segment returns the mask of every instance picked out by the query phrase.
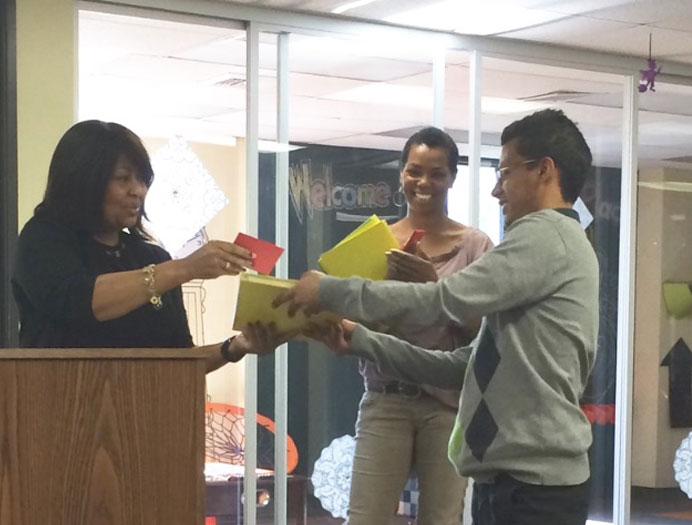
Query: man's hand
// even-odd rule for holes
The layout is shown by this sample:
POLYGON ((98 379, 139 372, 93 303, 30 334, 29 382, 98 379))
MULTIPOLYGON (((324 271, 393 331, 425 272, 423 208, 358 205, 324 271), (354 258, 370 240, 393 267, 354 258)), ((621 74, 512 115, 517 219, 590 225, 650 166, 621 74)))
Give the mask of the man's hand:
POLYGON ((308 329, 304 330, 303 334, 312 339, 320 342, 324 344, 333 352, 338 355, 349 355, 351 352, 351 338, 357 324, 343 318, 340 322, 318 323, 311 323, 308 329))
POLYGON ((387 260, 388 268, 387 279, 409 282, 435 282, 439 279, 436 270, 429 258, 421 249, 417 247, 416 254, 412 254, 399 250, 394 249, 387 253, 387 260))
POLYGON ((293 288, 278 296, 273 302, 272 306, 276 308, 285 303, 288 303, 288 315, 291 317, 301 309, 308 316, 319 312, 319 289, 320 281, 325 274, 312 270, 304 273, 299 281, 293 288))

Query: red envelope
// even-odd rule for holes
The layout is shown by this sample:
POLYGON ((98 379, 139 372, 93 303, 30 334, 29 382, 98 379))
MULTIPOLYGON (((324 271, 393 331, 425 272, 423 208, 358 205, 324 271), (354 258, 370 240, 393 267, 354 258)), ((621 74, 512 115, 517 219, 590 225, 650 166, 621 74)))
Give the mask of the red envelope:
POLYGON ((410 253, 414 253, 416 246, 425 235, 426 231, 422 229, 415 229, 412 233, 409 238, 406 242, 402 249, 402 251, 410 253))
POLYGON ((270 274, 285 249, 266 241, 241 233, 240 232, 233 243, 252 252, 255 256, 253 267, 256 271, 262 274, 270 274))

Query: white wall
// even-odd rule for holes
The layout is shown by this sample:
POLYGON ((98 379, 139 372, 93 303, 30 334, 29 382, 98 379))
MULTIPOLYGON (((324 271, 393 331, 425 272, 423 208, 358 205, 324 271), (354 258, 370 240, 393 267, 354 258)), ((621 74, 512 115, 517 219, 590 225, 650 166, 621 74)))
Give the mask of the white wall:
MULTIPOLYGON (((246 215, 245 194, 245 142, 239 139, 234 147, 197 143, 190 143, 191 148, 231 202, 208 225, 206 229, 210 238, 231 241, 235 238, 238 232, 245 230, 246 215)), ((210 344, 220 342, 231 335, 238 289, 238 277, 223 277, 203 282, 204 297, 202 313, 204 340, 197 340, 194 344, 210 344)), ((240 406, 244 406, 244 365, 242 360, 239 364, 229 364, 207 376, 207 394, 213 402, 227 403, 240 406)), ((152 155, 168 141, 158 138, 144 138, 148 152, 152 155)))

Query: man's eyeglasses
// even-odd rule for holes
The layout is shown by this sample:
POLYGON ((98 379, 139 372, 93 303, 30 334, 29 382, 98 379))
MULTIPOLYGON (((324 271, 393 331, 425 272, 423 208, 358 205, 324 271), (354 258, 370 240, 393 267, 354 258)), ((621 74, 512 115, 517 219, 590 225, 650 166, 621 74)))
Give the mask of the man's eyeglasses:
POLYGON ((511 173, 510 170, 515 169, 520 166, 526 165, 538 162, 541 159, 530 159, 522 162, 513 166, 499 167, 495 169, 496 181, 500 183, 504 182, 511 173))

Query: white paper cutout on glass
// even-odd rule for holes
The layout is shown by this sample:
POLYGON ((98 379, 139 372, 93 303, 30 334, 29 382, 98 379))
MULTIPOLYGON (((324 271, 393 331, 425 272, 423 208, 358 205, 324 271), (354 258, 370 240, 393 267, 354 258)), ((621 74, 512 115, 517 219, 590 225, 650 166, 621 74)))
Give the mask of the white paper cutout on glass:
POLYGON ((578 197, 573 206, 573 209, 578 212, 581 224, 583 229, 586 229, 593 221, 593 216, 586 205, 580 197, 578 197))
POLYGON ((687 437, 683 439, 675 454, 673 468, 675 475, 675 479, 678 483, 681 490, 687 494, 688 498, 692 499, 692 432, 690 432, 687 437))
POLYGON ((333 517, 346 519, 347 515, 351 482, 351 474, 355 451, 355 439, 348 434, 335 439, 321 452, 320 456, 316 461, 311 479, 314 489, 314 494, 320 501, 323 508, 331 513, 333 517))
POLYGON ((145 206, 148 218, 147 227, 161 242, 169 252, 175 254, 206 225, 217 214, 229 203, 227 197, 187 143, 181 136, 174 137, 152 157, 152 164, 155 174, 154 181, 148 193, 145 206))

